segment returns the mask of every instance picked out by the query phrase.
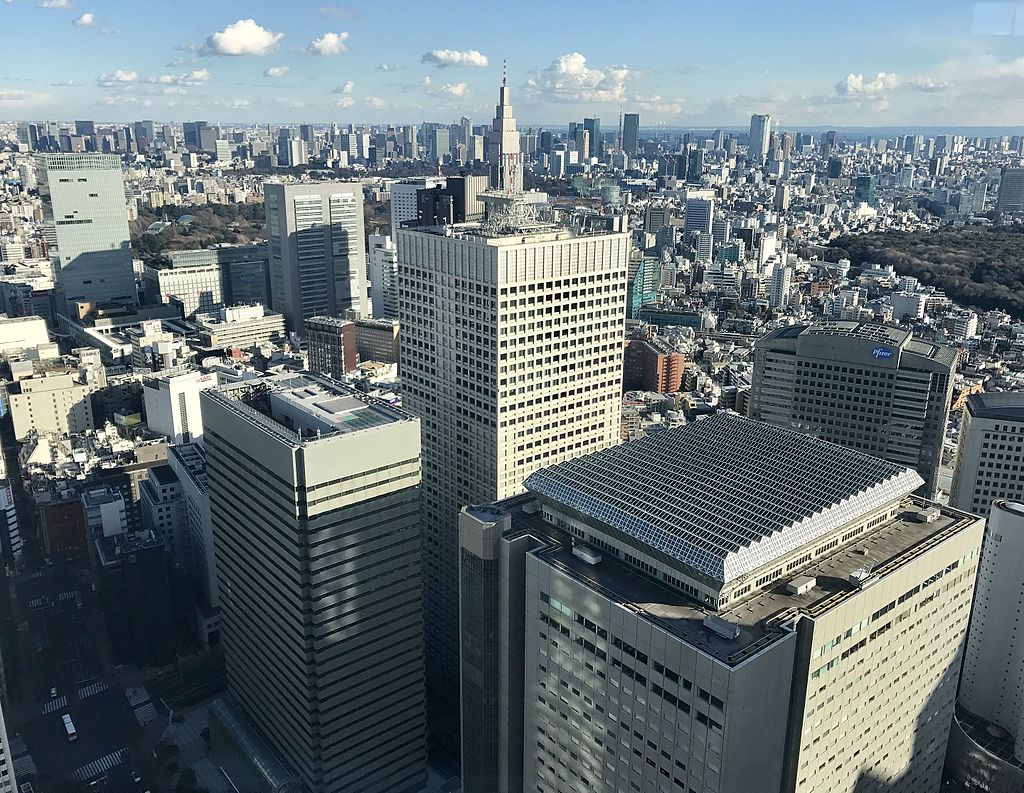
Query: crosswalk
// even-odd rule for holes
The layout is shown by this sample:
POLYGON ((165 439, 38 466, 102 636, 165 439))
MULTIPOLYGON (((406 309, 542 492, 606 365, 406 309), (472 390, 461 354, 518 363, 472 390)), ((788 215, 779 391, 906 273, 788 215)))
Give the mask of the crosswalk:
POLYGON ((78 697, 80 700, 104 691, 108 689, 107 684, 101 681, 99 681, 83 687, 78 690, 78 697))
POLYGON ((78 591, 72 590, 63 592, 58 595, 58 601, 65 601, 75 599, 78 591))
POLYGON ((117 750, 86 765, 69 774, 69 778, 78 782, 84 782, 94 778, 114 767, 122 763, 126 750, 122 748, 117 750))
POLYGON ((44 703, 42 711, 43 715, 50 714, 57 710, 64 709, 67 705, 67 700, 66 696, 61 696, 55 699, 51 699, 44 703))
POLYGON ((157 719, 159 715, 153 703, 148 702, 133 709, 137 721, 140 726, 144 726, 149 723, 157 719))

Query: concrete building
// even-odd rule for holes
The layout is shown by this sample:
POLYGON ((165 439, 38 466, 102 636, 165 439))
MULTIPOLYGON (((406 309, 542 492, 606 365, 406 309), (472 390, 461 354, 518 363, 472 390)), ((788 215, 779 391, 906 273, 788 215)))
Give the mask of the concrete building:
POLYGON ((56 285, 58 313, 74 316, 79 313, 76 304, 88 306, 105 303, 137 304, 137 298, 131 252, 125 191, 120 159, 117 155, 94 154, 48 153, 36 155, 38 184, 44 210, 44 230, 49 243, 56 285))
POLYGON ((200 342, 204 347, 224 349, 246 349, 272 341, 279 341, 287 338, 285 319, 283 314, 267 310, 262 304, 255 304, 222 308, 217 313, 197 315, 195 323, 199 331, 200 342))
POLYGON ((309 370, 337 379, 355 370, 359 362, 356 349, 356 330, 353 322, 331 317, 312 317, 306 321, 306 336, 309 370))
POLYGON ((313 793, 385 793, 421 790, 426 782, 426 752, 419 517, 420 449, 418 420, 329 379, 309 374, 275 376, 207 391, 203 395, 208 485, 222 613, 222 636, 230 695, 313 793))
POLYGON ((629 233, 601 233, 577 236, 562 227, 517 221, 514 208, 495 208, 487 223, 455 226, 447 234, 427 229, 399 230, 399 292, 402 335, 400 371, 404 406, 423 421, 425 592, 429 690, 436 696, 433 733, 441 744, 457 744, 458 644, 457 640, 458 512, 465 504, 485 503, 520 492, 524 478, 538 468, 606 447, 617 441, 620 411, 626 284, 631 242, 629 233))
POLYGON ((270 281, 273 310, 285 316, 289 330, 302 333, 307 317, 320 315, 343 316, 350 309, 365 315, 366 287, 362 188, 358 183, 319 182, 292 184, 266 183, 264 187, 269 245, 270 281))
POLYGON ((355 328, 356 354, 360 362, 374 361, 382 363, 398 363, 400 355, 400 325, 397 319, 376 319, 372 320, 357 320, 354 324, 355 328))
POLYGON ((224 305, 231 306, 254 304, 270 305, 268 266, 268 247, 266 243, 245 245, 220 245, 209 249, 195 250, 169 251, 164 254, 171 263, 173 269, 218 266, 221 276, 220 291, 224 305))
POLYGON ((92 487, 83 490, 80 497, 88 541, 91 545, 96 538, 114 537, 128 532, 128 520, 126 504, 122 492, 106 484, 106 486, 92 487))
POLYGON ((390 187, 391 221, 391 239, 397 240, 397 231, 403 223, 417 220, 417 194, 419 190, 445 186, 445 179, 441 177, 412 177, 393 182, 390 187))
POLYGON ((143 273, 143 282, 148 301, 154 303, 174 304, 179 307, 184 318, 191 319, 199 312, 213 312, 223 305, 221 266, 215 262, 175 265, 168 267, 146 266, 143 273))
POLYGON ((6 723, 2 709, 0 709, 0 793, 19 793, 19 788, 16 779, 11 749, 6 728, 6 723))
POLYGON ((33 432, 61 435, 71 433, 80 433, 95 428, 89 386, 81 383, 74 374, 51 373, 41 376, 35 376, 20 380, 8 387, 8 401, 16 440, 23 441, 33 432))
POLYGON ((174 444, 192 442, 202 437, 203 425, 200 392, 218 385, 216 375, 193 370, 184 370, 146 378, 143 382, 143 394, 147 425, 154 432, 167 437, 174 444))
POLYGON ((956 356, 954 349, 914 338, 909 331, 862 322, 842 321, 784 327, 756 341, 750 415, 755 418, 800 431, 915 468, 925 480, 925 493, 933 494, 937 487, 937 474, 952 393, 956 356))
POLYGON ((625 153, 631 157, 636 155, 639 149, 639 113, 626 113, 623 117, 622 140, 622 148, 625 153))
POLYGON ((176 474, 167 464, 150 468, 147 477, 140 484, 140 499, 139 504, 143 528, 161 540, 176 562, 184 568, 189 569, 191 562, 191 546, 187 531, 181 487, 176 474))
POLYGON ((624 391, 641 390, 662 393, 675 393, 681 389, 685 361, 685 357, 663 341, 654 337, 649 338, 632 338, 625 341, 623 387, 624 391))
POLYGON ((487 791, 714 791, 718 793, 851 793, 870 790, 915 793, 939 789, 984 524, 976 517, 912 497, 922 478, 912 470, 799 433, 735 416, 720 415, 536 471, 525 481, 528 493, 490 506, 464 508, 460 517, 463 791, 487 791))
POLYGON ((788 264, 777 263, 772 272, 771 289, 769 297, 769 307, 776 309, 784 309, 789 303, 793 270, 788 264))
POLYGON ((1002 393, 981 393, 969 395, 963 410, 958 442, 957 464, 950 495, 950 504, 956 508, 986 516, 995 500, 1024 501, 1024 397, 1023 393, 1002 393))
POLYGON ((1021 594, 1024 589, 1021 561, 1024 556, 1024 503, 999 499, 992 504, 978 576, 975 603, 965 654, 957 708, 948 751, 947 766, 951 779, 966 791, 982 790, 1006 793, 1024 788, 1024 643, 1018 629, 1021 594))
POLYGON ((1018 167, 1014 168, 1004 167, 1001 172, 996 204, 996 212, 1000 214, 1005 213, 1018 213, 1024 211, 1024 168, 1018 167))
POLYGON ((373 317, 381 319, 398 319, 398 291, 397 287, 398 269, 397 249, 390 236, 372 233, 368 238, 368 268, 370 284, 370 294, 373 317))
POLYGON ((8 317, 0 316, 0 355, 5 356, 12 353, 18 353, 30 350, 49 343, 49 336, 45 320, 38 316, 8 317))
POLYGON ((200 443, 174 445, 168 449, 167 464, 176 475, 181 489, 191 549, 193 579, 204 603, 214 608, 219 607, 219 596, 216 579, 215 556, 207 484, 205 451, 200 443))
POLYGON ((487 161, 490 167, 489 185, 492 190, 510 193, 521 193, 523 184, 523 156, 521 151, 520 138, 510 101, 510 90, 507 84, 507 77, 503 74, 502 84, 499 90, 499 99, 492 124, 487 136, 487 161))
POLYGON ((707 234, 713 242, 713 234, 714 200, 710 198, 691 198, 686 201, 683 232, 684 239, 688 240, 695 233, 707 234))

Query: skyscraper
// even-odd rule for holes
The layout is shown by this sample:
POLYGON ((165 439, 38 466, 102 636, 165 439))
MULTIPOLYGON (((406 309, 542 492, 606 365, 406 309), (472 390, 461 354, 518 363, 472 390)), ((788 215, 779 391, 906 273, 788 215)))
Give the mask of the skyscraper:
POLYGON ((523 158, 520 148, 519 134, 516 128, 516 121, 512 113, 507 78, 503 72, 502 84, 499 91, 499 99, 488 137, 488 162, 490 166, 490 189, 513 193, 522 192, 523 176, 523 158))
POLYGON ((748 160, 756 166, 763 165, 769 150, 769 140, 771 129, 771 115, 751 115, 748 150, 748 160))
POLYGON ((424 688, 419 527, 419 422, 409 415, 326 378, 304 373, 248 381, 203 393, 208 489, 222 612, 222 631, 229 694, 313 793, 360 793, 420 790, 426 779, 424 688))
POLYGON ((268 230, 271 297, 274 310, 285 315, 290 330, 301 333, 306 318, 317 315, 342 316, 350 309, 365 313, 366 287, 362 190, 359 184, 335 182, 298 184, 266 183, 264 187, 268 230))
POLYGON ((446 180, 442 177, 412 177, 393 182, 391 186, 391 239, 397 239, 397 231, 403 222, 415 220, 417 216, 417 194, 419 190, 445 186, 446 180))
POLYGON ((623 137, 622 144, 624 152, 628 155, 634 156, 638 153, 639 147, 639 113, 626 113, 623 117, 623 137))
POLYGON ((860 175, 855 177, 854 182, 854 203, 863 203, 871 206, 875 206, 875 177, 871 175, 860 175))
POLYGON ((916 469, 925 481, 925 494, 935 493, 947 418, 951 401, 956 355, 952 348, 914 338, 909 331, 866 323, 839 321, 786 327, 770 333, 756 341, 750 417, 794 429, 916 469))
POLYGON ((983 529, 982 520, 911 496, 922 480, 913 470, 799 433, 733 416, 721 415, 541 469, 526 479, 527 493, 494 505, 467 507, 460 516, 464 791, 687 791, 808 793, 812 791, 920 793, 939 789, 983 529))
POLYGON ((986 516, 994 500, 1024 501, 1024 398, 1024 394, 1016 392, 970 394, 963 409, 959 435, 956 468, 950 495, 950 504, 956 508, 986 516))
POLYGON ((524 478, 539 467, 606 447, 618 439, 627 269, 631 244, 628 232, 574 235, 570 230, 517 216, 521 207, 496 207, 487 223, 455 226, 448 235, 436 229, 399 229, 399 299, 402 334, 401 363, 404 407, 422 420, 424 475, 425 606, 433 735, 456 756, 458 741, 458 557, 457 514, 464 505, 488 502, 520 492, 524 478))
POLYGON ((600 118, 584 118, 583 127, 589 134, 590 150, 591 156, 597 157, 601 157, 603 153, 603 142, 600 122, 600 118))
POLYGON ((689 239, 692 234, 699 233, 711 235, 712 233, 714 210, 714 199, 691 198, 686 201, 685 208, 683 234, 685 239, 689 239))
POLYGON ((1019 167, 1015 168, 1004 167, 1001 171, 1000 181, 997 196, 996 213, 1011 213, 1024 211, 1024 168, 1019 167))
POLYGON ((1024 644, 1018 627, 1022 586, 1021 561, 1024 556, 1024 502, 999 500, 992 503, 979 570, 974 608, 963 664, 963 673, 947 764, 955 781, 963 785, 962 790, 1013 790, 1020 787, 1024 773, 1024 644))
POLYGON ((36 155, 38 187, 43 201, 45 232, 50 245, 56 285, 58 313, 76 314, 75 304, 91 305, 105 303, 136 304, 137 298, 129 235, 125 190, 119 157, 114 155, 54 153, 36 155))
POLYGON ((368 268, 373 318, 398 319, 398 294, 397 285, 398 269, 397 248, 390 235, 372 234, 368 236, 368 268))

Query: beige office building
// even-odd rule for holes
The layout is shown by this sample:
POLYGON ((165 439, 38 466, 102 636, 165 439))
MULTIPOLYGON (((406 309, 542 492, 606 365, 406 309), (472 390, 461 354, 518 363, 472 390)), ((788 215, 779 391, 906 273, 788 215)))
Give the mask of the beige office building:
POLYGON ((983 530, 981 519, 913 497, 922 477, 907 468, 786 429, 725 414, 541 469, 526 479, 527 493, 491 506, 466 508, 460 516, 463 792, 670 791, 677 793, 919 793, 938 790, 953 709, 983 530))
MULTIPOLYGON (((458 552, 457 515, 463 505, 493 501, 521 492, 523 480, 536 469, 604 448, 618 441, 627 269, 631 242, 628 233, 603 233, 579 236, 563 228, 529 220, 528 209, 517 220, 513 211, 496 209, 489 224, 458 224, 445 229, 402 229, 398 230, 400 319, 402 335, 400 368, 404 408, 421 418, 423 438, 425 593, 428 651, 428 690, 457 714, 458 648, 458 552)), ((434 722, 440 740, 456 735, 455 718, 446 726, 434 722)))
POLYGON ((9 402, 16 440, 24 441, 32 431, 44 434, 80 433, 95 428, 90 397, 91 387, 79 382, 76 376, 71 374, 50 374, 24 379, 10 386, 9 402))

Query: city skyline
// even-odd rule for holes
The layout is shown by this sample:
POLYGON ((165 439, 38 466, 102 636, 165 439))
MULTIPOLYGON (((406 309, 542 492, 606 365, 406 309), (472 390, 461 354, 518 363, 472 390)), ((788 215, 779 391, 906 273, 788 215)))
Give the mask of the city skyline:
POLYGON ((829 31, 851 29, 883 7, 877 2, 824 10, 805 2, 791 7, 770 38, 752 20, 761 9, 742 2, 729 17, 693 14, 685 17, 686 47, 661 47, 648 39, 657 22, 638 15, 633 36, 609 21, 623 10, 606 2, 589 5, 587 23, 572 37, 536 3, 526 3, 513 20, 474 13, 469 3, 457 3, 446 15, 429 19, 403 4, 382 28, 364 8, 312 4, 300 11, 263 2, 248 3, 243 11, 209 10, 187 2, 170 18, 143 7, 125 17, 113 3, 76 0, 11 0, 1 9, 8 27, 38 30, 48 38, 47 57, 28 70, 9 68, 0 77, 0 116, 12 120, 52 117, 184 119, 197 116, 237 122, 315 120, 359 123, 402 122, 466 115, 482 122, 492 114, 492 88, 506 59, 512 97, 521 125, 562 122, 586 115, 605 116, 608 129, 619 110, 641 113, 642 124, 743 126, 751 113, 770 113, 779 124, 793 126, 1024 125, 1024 113, 1014 101, 1024 98, 1024 57, 1019 57, 1024 18, 1011 3, 884 5, 886 24, 867 36, 834 37, 829 31), (527 35, 508 36, 508 25, 519 25, 527 35))

